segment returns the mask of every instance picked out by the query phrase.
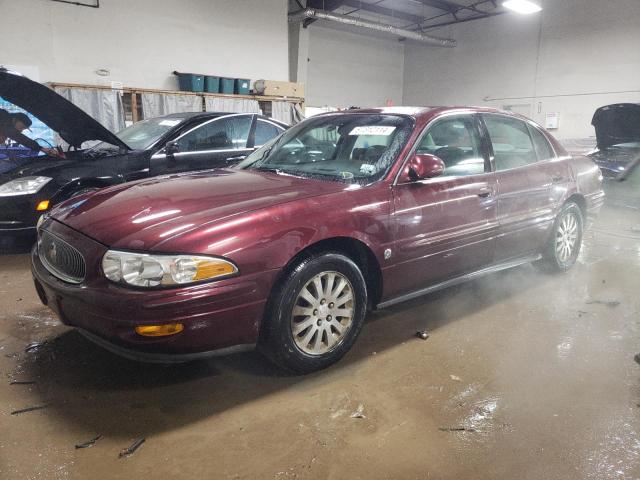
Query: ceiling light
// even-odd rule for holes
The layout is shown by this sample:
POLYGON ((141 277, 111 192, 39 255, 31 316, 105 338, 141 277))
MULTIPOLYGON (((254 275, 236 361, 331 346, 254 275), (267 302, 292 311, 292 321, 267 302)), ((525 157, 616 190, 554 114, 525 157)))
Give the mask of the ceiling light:
POLYGON ((531 1, 527 0, 506 0, 501 4, 506 8, 521 14, 528 14, 537 13, 543 9, 537 4, 531 1))

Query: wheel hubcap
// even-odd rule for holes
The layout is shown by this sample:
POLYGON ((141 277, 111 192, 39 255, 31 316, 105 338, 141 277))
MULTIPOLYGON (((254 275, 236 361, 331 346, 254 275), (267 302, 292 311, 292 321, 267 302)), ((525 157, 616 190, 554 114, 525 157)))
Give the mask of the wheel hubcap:
POLYGON ((305 284, 299 293, 293 308, 291 319, 291 326, 293 337, 297 347, 303 352, 310 355, 321 355, 334 349, 341 343, 352 326, 355 303, 353 288, 348 279, 339 272, 332 271, 317 274, 305 284))
POLYGON ((579 224, 576 215, 572 213, 567 213, 560 221, 556 234, 556 254, 559 261, 564 263, 570 260, 576 249, 579 230, 579 224))

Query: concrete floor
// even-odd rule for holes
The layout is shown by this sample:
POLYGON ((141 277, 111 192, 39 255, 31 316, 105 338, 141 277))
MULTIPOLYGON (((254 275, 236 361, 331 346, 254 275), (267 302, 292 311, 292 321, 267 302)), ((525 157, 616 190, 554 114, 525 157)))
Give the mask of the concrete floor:
POLYGON ((371 314, 354 350, 337 367, 305 377, 284 376, 255 353, 187 365, 167 367, 136 364, 106 353, 60 323, 38 301, 31 284, 27 255, 0 256, 0 479, 172 478, 265 479, 307 478, 356 479, 640 479, 640 367, 632 359, 640 349, 639 287, 640 257, 640 212, 634 208, 607 207, 588 234, 578 265, 566 275, 544 276, 528 266, 479 280, 387 311, 371 314), (131 457, 118 459, 118 453, 140 436, 147 440, 131 457), (13 410, 46 403, 49 408, 11 416, 13 410), (92 448, 76 450, 73 445, 103 435, 92 448), (47 341, 39 350, 24 352, 31 341, 47 341), (426 328, 431 336, 426 340, 417 339, 414 332, 426 328), (11 380, 36 381, 31 385, 10 385, 11 380))

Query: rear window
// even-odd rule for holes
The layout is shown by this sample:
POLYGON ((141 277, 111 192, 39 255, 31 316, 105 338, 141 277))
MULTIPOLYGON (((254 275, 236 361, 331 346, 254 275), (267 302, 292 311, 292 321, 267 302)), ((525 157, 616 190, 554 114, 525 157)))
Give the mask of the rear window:
POLYGON ((258 147, 263 145, 273 138, 280 134, 284 129, 278 127, 271 123, 258 119, 256 126, 255 135, 255 146, 258 147))

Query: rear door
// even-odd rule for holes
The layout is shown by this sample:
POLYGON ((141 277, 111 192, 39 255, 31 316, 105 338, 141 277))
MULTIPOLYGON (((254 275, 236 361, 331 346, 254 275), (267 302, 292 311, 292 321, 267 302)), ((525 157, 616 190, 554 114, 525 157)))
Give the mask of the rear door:
POLYGON ((497 191, 497 213, 499 225, 499 235, 496 242, 496 261, 502 261, 540 250, 546 241, 557 210, 566 190, 570 177, 568 163, 557 159, 554 151, 544 135, 535 125, 515 117, 499 114, 482 114, 490 151, 491 160, 496 173, 497 191))
POLYGON ((248 143, 255 121, 255 115, 247 114, 238 114, 214 118, 192 128, 183 133, 171 142, 174 146, 174 152, 168 154, 165 147, 151 158, 150 174, 153 175, 217 168, 235 164, 245 158, 253 150, 253 146, 248 143))
POLYGON ((415 182, 399 183, 393 187, 394 215, 396 226, 396 240, 394 257, 398 263, 389 274, 387 294, 393 296, 417 290, 440 281, 482 268, 493 261, 495 231, 497 227, 494 176, 491 171, 488 154, 482 145, 476 115, 466 114, 445 117, 437 120, 428 127, 417 144, 416 153, 431 153, 441 158, 445 164, 444 174, 439 177, 415 182))

